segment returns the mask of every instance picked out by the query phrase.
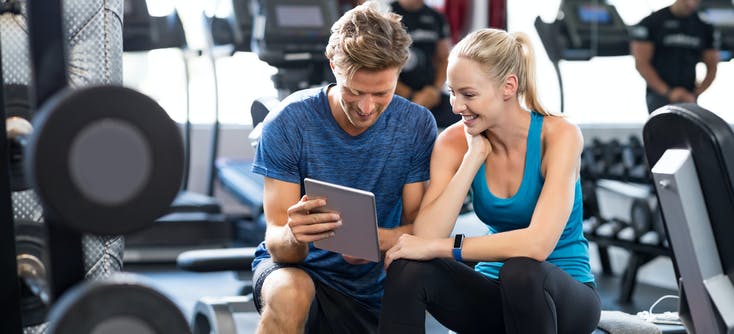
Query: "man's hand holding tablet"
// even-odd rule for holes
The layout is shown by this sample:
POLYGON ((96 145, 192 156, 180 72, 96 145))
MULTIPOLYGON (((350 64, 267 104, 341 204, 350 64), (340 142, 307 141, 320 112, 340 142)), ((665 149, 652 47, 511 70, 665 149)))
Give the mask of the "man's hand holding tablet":
POLYGON ((341 216, 335 212, 323 212, 322 208, 326 205, 326 199, 322 198, 311 199, 305 194, 299 202, 295 204, 288 209, 288 225, 296 241, 305 244, 333 236, 335 233, 334 231, 342 225, 341 216))
POLYGON ((343 254, 346 261, 352 264, 364 263, 361 259, 376 262, 380 261, 381 256, 379 245, 376 209, 374 195, 370 192, 306 178, 304 182, 306 191, 306 198, 317 202, 318 206, 309 206, 309 211, 319 211, 319 215, 338 215, 341 219, 341 226, 335 231, 336 227, 325 231, 314 231, 313 235, 319 236, 314 240, 314 246, 323 249, 343 254))

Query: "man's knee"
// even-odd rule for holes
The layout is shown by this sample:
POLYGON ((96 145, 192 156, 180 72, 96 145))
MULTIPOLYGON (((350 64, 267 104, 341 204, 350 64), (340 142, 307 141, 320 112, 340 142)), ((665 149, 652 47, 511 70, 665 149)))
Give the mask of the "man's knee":
POLYGON ((301 314, 306 315, 315 296, 315 288, 313 280, 306 272, 301 269, 295 268, 281 268, 270 273, 264 280, 261 292, 263 307, 272 311, 288 313, 292 315, 301 314))

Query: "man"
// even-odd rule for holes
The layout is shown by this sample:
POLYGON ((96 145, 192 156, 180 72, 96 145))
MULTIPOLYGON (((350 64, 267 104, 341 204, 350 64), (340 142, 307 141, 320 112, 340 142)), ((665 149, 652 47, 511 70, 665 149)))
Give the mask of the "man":
POLYGON ((379 12, 376 2, 369 1, 344 14, 333 26, 326 54, 337 84, 298 92, 283 100, 283 110, 265 124, 253 166, 254 172, 265 176, 264 208, 267 225, 265 240, 260 246, 253 264, 253 285, 256 305, 262 316, 257 333, 375 333, 385 275, 382 263, 369 262, 315 248, 312 242, 337 234, 342 223, 338 214, 316 212, 326 201, 304 197, 303 179, 308 177, 374 192, 376 201, 379 227, 380 249, 384 251, 393 246, 399 236, 412 231, 411 224, 417 213, 427 179, 430 155, 437 131, 435 121, 427 109, 394 95, 399 73, 408 58, 410 39, 396 14, 379 12))
POLYGON ((631 51, 635 59, 636 68, 647 83, 646 99, 649 113, 669 103, 696 102, 698 96, 708 88, 715 78, 718 60, 718 37, 712 25, 701 20, 696 12, 701 0, 676 0, 672 5, 655 12, 645 18, 631 30, 632 36, 631 51), (706 67, 706 74, 702 82, 696 83, 696 64, 702 60, 706 67))
POLYGON ((430 109, 436 118, 439 127, 446 127, 459 120, 460 116, 453 114, 450 107, 448 95, 442 92, 446 79, 447 58, 450 51, 449 28, 443 15, 434 9, 426 5, 423 0, 398 0, 391 3, 392 11, 397 14, 402 16, 402 21, 412 38, 411 55, 400 75, 396 93, 430 109))

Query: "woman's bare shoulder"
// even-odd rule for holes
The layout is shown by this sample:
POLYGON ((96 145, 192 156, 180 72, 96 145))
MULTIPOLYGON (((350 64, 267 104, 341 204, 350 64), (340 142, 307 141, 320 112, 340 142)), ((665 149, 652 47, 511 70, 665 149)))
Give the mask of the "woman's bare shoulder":
POLYGON ((461 151, 462 155, 467 149, 466 137, 465 133, 464 126, 461 122, 457 122, 448 127, 442 131, 439 135, 437 139, 436 145, 437 149, 455 151, 461 151))
POLYGON ((544 119, 543 132, 544 142, 562 145, 573 145, 574 143, 583 145, 583 138, 579 127, 564 117, 559 117, 549 116, 544 119))

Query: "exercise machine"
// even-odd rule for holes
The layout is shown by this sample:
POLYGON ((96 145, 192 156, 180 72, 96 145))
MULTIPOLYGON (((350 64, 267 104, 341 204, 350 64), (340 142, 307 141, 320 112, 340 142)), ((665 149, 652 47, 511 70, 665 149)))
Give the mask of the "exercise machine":
POLYGON ((335 81, 324 52, 330 35, 330 27, 338 18, 336 2, 328 0, 254 0, 254 15, 252 34, 252 51, 256 53, 261 60, 276 68, 278 72, 272 78, 279 93, 278 99, 282 99, 294 91, 329 82, 335 81))
POLYGON ((734 215, 734 135, 730 125, 713 113, 694 104, 677 104, 665 106, 653 112, 643 128, 643 136, 646 154, 651 166, 664 223, 672 250, 675 272, 679 282, 680 300, 679 315, 689 333, 734 333, 734 244, 730 241, 734 231, 732 220, 734 215))
POLYGON ((559 86, 561 105, 561 111, 564 111, 564 94, 562 77, 559 65, 561 60, 574 61, 586 61, 594 57, 620 56, 629 55, 629 44, 630 40, 627 28, 615 7, 605 1, 593 0, 561 0, 556 20, 548 24, 539 17, 537 17, 534 24, 537 32, 556 72, 559 86))
MULTIPOLYGON (((190 119, 190 107, 189 66, 190 58, 202 54, 189 48, 182 22, 176 9, 164 16, 153 16, 149 13, 146 0, 128 0, 125 4, 125 17, 123 29, 123 52, 148 52, 152 50, 171 48, 178 49, 181 53, 186 84, 185 94, 186 104, 186 114, 183 126, 184 162, 184 171, 181 188, 168 213, 158 219, 156 223, 149 228, 129 235, 126 239, 125 262, 173 262, 180 252, 194 248, 205 248, 230 245, 233 237, 232 228, 227 216, 223 213, 219 201, 213 197, 213 192, 208 190, 206 195, 188 190, 191 150, 192 125, 190 119)), ((219 143, 213 135, 211 147, 214 151, 219 143)), ((214 113, 218 112, 215 104, 214 113)))
MULTIPOLYGON (((2 43, 3 51, 30 50, 30 56, 21 56, 22 61, 28 61, 27 77, 20 76, 33 87, 28 97, 30 126, 20 127, 19 135, 28 139, 17 141, 23 167, 23 175, 40 202, 43 215, 30 222, 15 218, 24 214, 9 206, 8 199, 17 194, 10 186, 1 188, 3 222, 1 231, 4 237, 16 235, 15 242, 3 243, 3 263, 18 267, 2 271, 3 290, 11 291, 2 298, 4 317, 0 325, 2 333, 88 333, 111 330, 154 333, 187 332, 186 322, 175 304, 153 289, 130 278, 109 278, 119 268, 97 259, 94 253, 99 252, 107 259, 120 259, 114 245, 121 245, 120 235, 145 227, 168 208, 181 183, 183 154, 177 127, 155 101, 135 91, 102 83, 119 83, 121 46, 121 19, 122 2, 92 3, 76 1, 32 1, 22 3, 28 8, 11 14, 27 13, 28 46, 22 35, 14 35, 15 43, 2 43), (48 316, 24 313, 27 300, 46 304, 50 309, 48 316), (80 52, 94 52, 99 56, 104 49, 104 60, 80 52), (146 312, 139 305, 155 307, 154 312, 146 312), (67 63, 66 44, 73 50, 67 63), (23 293, 35 295, 37 299, 24 298, 23 293), (69 63, 76 71, 66 72, 69 63), (49 322, 34 326, 39 319, 49 322)), ((2 35, 18 33, 14 26, 3 16, 2 35)), ((20 160, 3 154, 0 158, 2 168, 20 160)), ((3 151, 8 147, 3 129, 1 139, 3 151)), ((25 23, 26 17, 14 16, 9 19, 25 23)), ((3 173, 0 183, 9 183, 8 173, 3 173)), ((5 120, 5 105, 1 104, 0 119, 5 120)), ((20 78, 3 76, 5 83, 20 78)))

